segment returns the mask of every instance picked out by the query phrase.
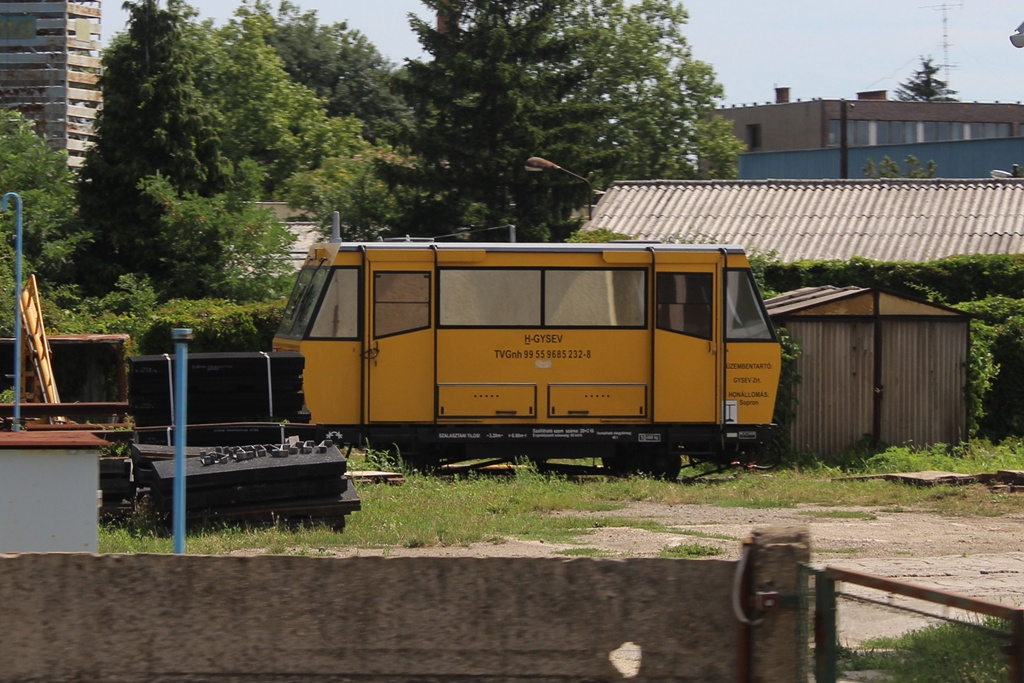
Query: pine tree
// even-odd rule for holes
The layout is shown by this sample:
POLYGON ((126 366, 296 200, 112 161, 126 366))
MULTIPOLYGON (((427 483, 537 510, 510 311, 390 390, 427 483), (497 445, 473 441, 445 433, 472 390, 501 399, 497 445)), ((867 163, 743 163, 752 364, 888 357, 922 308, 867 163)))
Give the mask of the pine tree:
POLYGON ((897 98, 902 101, 941 102, 954 102, 958 100, 954 97, 957 91, 949 89, 946 81, 936 78, 936 74, 940 71, 940 67, 932 63, 932 59, 922 57, 921 68, 915 72, 909 80, 899 86, 896 91, 897 98))
POLYGON ((97 143, 88 150, 79 185, 80 214, 94 235, 79 278, 88 294, 106 294, 122 274, 139 273, 158 280, 171 275, 175 265, 162 258, 161 204, 142 190, 141 182, 155 174, 167 180, 177 193, 210 197, 230 186, 230 166, 221 153, 220 144, 193 80, 196 56, 185 30, 191 10, 183 0, 167 0, 165 10, 157 0, 139 0, 126 3, 129 14, 127 30, 115 39, 104 55, 103 93, 104 107, 96 121, 97 143))
POLYGON ((443 234, 464 226, 489 227, 515 222, 524 240, 563 239, 581 221, 572 214, 593 201, 589 185, 566 173, 525 174, 522 163, 531 156, 540 156, 582 176, 598 188, 618 178, 699 177, 734 177, 741 144, 732 134, 730 124, 711 115, 722 92, 709 66, 693 58, 682 34, 687 14, 670 0, 425 0, 437 15, 437 27, 414 19, 413 25, 430 60, 410 62, 400 75, 399 86, 413 110, 415 127, 401 142, 420 160, 410 168, 392 163, 386 170, 394 186, 412 195, 402 203, 410 209, 400 231, 412 234, 443 234))
POLYGON ((464 227, 486 228, 515 223, 523 240, 542 241, 569 234, 573 226, 572 211, 593 201, 587 185, 563 173, 528 174, 523 165, 530 156, 541 156, 584 175, 597 165, 595 151, 587 146, 603 118, 601 106, 570 99, 587 75, 579 63, 579 45, 556 28, 559 17, 573 10, 574 0, 425 0, 437 16, 437 26, 413 18, 412 25, 431 60, 409 62, 397 85, 413 109, 416 125, 401 141, 420 159, 413 169, 401 164, 389 164, 386 172, 395 185, 414 189, 407 201, 406 221, 398 230, 415 234, 447 234, 464 227))

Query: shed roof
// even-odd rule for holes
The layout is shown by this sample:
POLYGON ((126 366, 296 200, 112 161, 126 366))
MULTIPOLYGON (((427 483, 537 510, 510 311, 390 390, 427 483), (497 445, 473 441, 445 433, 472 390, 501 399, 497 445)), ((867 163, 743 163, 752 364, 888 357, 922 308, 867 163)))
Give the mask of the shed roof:
POLYGON ((778 180, 696 181, 657 180, 616 182, 604 194, 594 210, 593 228, 604 228, 640 239, 668 240, 740 244, 764 252, 776 252, 783 261, 846 259, 856 256, 883 261, 925 261, 955 255, 1024 252, 1024 178, 991 179, 778 180))
POLYGON ((797 289, 766 300, 765 307, 770 317, 777 319, 804 316, 884 316, 961 318, 967 320, 969 314, 952 308, 911 298, 879 288, 821 286, 797 289))

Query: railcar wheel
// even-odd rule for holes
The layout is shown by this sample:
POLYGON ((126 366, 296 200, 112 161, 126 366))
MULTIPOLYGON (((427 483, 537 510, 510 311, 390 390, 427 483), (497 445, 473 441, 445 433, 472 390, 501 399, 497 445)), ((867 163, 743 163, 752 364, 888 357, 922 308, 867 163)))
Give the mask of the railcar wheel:
POLYGON ((650 450, 643 454, 640 459, 641 471, 655 478, 672 481, 678 479, 682 465, 680 455, 664 451, 660 450, 650 450))
POLYGON ((637 455, 632 447, 621 445, 617 445, 613 455, 605 456, 601 458, 602 465, 609 470, 610 475, 623 477, 631 475, 637 471, 637 455))

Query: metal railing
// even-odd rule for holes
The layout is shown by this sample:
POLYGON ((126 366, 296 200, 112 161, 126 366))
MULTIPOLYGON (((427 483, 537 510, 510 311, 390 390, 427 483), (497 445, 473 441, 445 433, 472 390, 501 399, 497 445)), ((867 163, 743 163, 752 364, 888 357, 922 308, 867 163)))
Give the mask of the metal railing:
POLYGON ((834 683, 838 676, 839 645, 837 625, 837 597, 876 605, 984 630, 1005 640, 1007 644, 999 649, 1008 657, 1009 682, 1024 683, 1024 608, 1011 607, 994 601, 968 597, 945 591, 850 570, 828 567, 810 570, 815 579, 814 640, 814 655, 815 679, 817 683, 834 683), (994 628, 909 607, 837 591, 837 585, 841 582, 847 583, 996 619, 1008 625, 1006 629, 994 628))

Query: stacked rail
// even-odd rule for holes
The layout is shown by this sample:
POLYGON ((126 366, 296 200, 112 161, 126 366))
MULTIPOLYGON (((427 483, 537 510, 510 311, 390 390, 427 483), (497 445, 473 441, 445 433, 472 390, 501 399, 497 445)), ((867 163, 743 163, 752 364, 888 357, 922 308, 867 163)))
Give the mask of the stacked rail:
MULTIPOLYGON (((187 384, 188 424, 206 424, 273 421, 295 423, 309 423, 309 413, 305 410, 302 383, 304 360, 302 354, 289 352, 190 354, 188 358, 187 384)), ((169 355, 132 356, 129 360, 129 410, 138 428, 173 424, 175 358, 169 355)))

